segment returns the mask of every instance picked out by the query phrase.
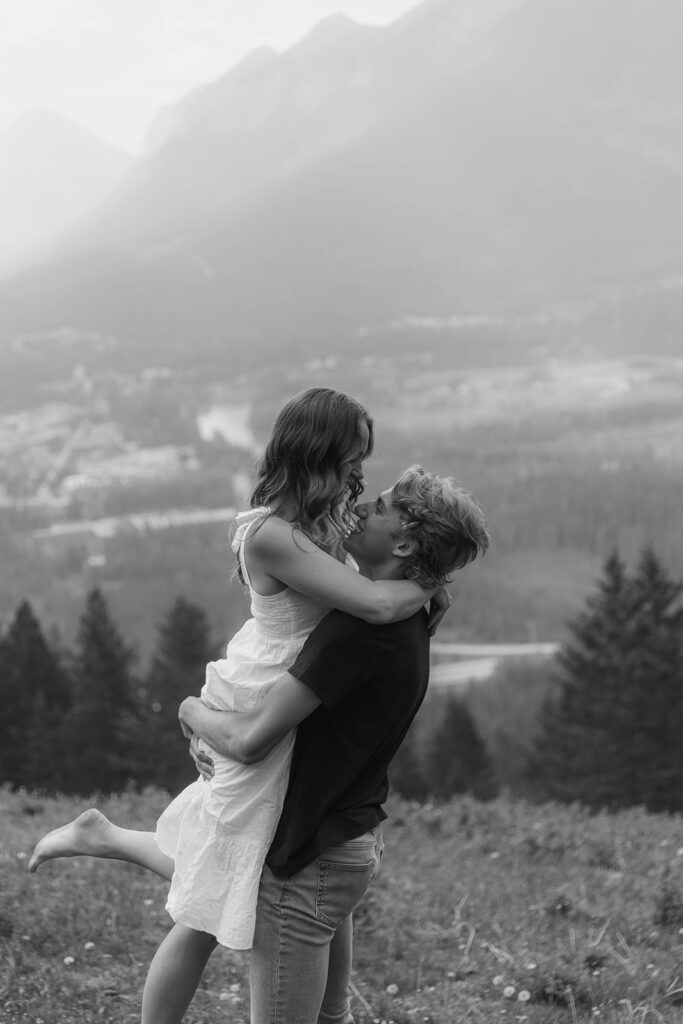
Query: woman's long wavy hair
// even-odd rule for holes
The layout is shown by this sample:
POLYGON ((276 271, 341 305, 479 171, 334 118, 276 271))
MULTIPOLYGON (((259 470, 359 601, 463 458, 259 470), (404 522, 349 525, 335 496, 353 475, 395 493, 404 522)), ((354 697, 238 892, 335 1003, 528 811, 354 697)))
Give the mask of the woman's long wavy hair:
POLYGON ((360 426, 363 421, 369 430, 369 441, 363 457, 370 456, 373 445, 373 421, 362 405, 347 394, 330 388, 313 387, 297 395, 288 402, 277 417, 263 456, 257 467, 257 480, 250 499, 251 507, 288 505, 296 510, 296 525, 322 548, 334 546, 345 529, 350 507, 363 489, 362 482, 353 478, 350 482, 345 479, 349 461, 357 451, 361 437, 360 426))

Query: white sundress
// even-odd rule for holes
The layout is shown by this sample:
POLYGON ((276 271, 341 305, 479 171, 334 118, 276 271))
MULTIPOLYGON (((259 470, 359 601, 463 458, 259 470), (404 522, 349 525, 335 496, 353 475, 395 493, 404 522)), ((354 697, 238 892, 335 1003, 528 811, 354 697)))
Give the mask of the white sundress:
MULTIPOLYGON (((214 935, 220 944, 233 949, 248 949, 252 946, 259 882, 264 862, 280 816, 287 785, 295 732, 290 732, 262 761, 246 766, 206 748, 214 759, 215 775, 209 782, 199 779, 183 790, 164 811, 157 822, 156 839, 161 850, 176 861, 166 908, 175 922, 214 935)), ((240 561, 243 577, 250 590, 252 616, 229 642, 225 658, 208 664, 201 698, 210 707, 222 710, 246 711, 254 708, 294 661, 307 637, 329 609, 289 588, 271 596, 258 595, 251 586, 243 555, 244 543, 252 528, 269 514, 269 508, 257 508, 237 516, 238 529, 232 545, 240 561)))

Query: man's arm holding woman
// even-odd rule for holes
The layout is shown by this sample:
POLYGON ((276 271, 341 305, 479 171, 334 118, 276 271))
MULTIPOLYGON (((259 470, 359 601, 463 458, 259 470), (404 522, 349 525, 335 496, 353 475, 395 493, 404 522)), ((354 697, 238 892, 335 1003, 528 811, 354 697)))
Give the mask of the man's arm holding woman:
POLYGON ((316 709, 321 702, 311 689, 287 672, 272 687, 256 708, 246 712, 236 712, 210 709, 199 698, 188 697, 180 705, 179 718, 182 731, 187 738, 199 737, 221 755, 232 758, 244 764, 250 764, 264 759, 283 737, 316 709))
MULTIPOLYGON (((210 762, 210 758, 198 751, 195 740, 199 738, 220 754, 248 765, 264 759, 283 737, 302 722, 325 700, 319 685, 313 690, 308 669, 313 665, 325 665, 326 693, 330 688, 337 698, 361 673, 363 660, 358 650, 358 637, 350 642, 346 633, 353 618, 341 617, 334 612, 323 620, 306 643, 293 670, 301 675, 301 680, 288 671, 272 686, 262 701, 251 711, 239 712, 210 709, 199 698, 187 697, 179 707, 180 726, 185 736, 192 741, 191 752, 200 771, 210 762), (336 622, 342 632, 330 634, 331 624, 336 622)), ((444 613, 445 607, 436 610, 440 619, 444 613)))

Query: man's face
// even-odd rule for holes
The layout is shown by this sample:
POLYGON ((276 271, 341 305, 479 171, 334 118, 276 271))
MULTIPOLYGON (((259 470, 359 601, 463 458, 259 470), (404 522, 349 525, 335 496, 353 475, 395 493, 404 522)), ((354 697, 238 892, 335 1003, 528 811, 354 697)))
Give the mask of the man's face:
POLYGON ((355 512, 358 517, 357 529, 345 539, 344 546, 350 553, 370 565, 379 565, 390 559, 395 548, 402 541, 401 520, 399 511, 392 503, 392 490, 384 490, 374 501, 361 502, 356 505, 355 512))

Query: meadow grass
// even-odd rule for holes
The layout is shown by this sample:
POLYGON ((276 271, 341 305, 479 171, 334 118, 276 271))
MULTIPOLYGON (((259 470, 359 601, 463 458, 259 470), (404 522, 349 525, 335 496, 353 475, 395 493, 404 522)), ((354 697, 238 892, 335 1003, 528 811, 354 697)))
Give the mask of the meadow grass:
MULTIPOLYGON (((683 833, 680 816, 649 815, 639 809, 612 815, 590 815, 579 807, 539 806, 502 798, 487 804, 463 797, 436 807, 391 799, 385 828, 386 850, 381 873, 356 916, 353 1012, 358 1023, 433 1024, 510 1021, 528 1024, 585 1021, 675 1024, 683 1019, 683 833)), ((148 963, 170 924, 164 909, 166 882, 131 865, 80 858, 45 864, 35 876, 26 874, 27 858, 36 840, 47 830, 73 817, 87 801, 0 791, 0 1021, 4 1024, 75 1024, 138 1021, 141 990, 148 963)), ((186 1019, 189 1024, 248 1021, 247 957, 219 949, 212 959, 186 1019)), ((160 791, 105 798, 97 803, 115 822, 149 828, 168 798, 160 791)))

